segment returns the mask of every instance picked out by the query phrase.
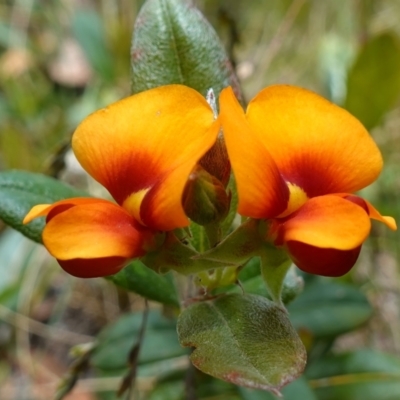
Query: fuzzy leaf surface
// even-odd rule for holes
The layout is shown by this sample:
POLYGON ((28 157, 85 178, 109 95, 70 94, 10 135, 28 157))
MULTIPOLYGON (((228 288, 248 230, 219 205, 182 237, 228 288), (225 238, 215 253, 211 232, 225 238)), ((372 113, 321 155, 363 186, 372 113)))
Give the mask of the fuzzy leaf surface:
POLYGON ((217 98, 222 88, 232 85, 238 94, 237 84, 231 64, 215 31, 198 10, 188 2, 181 0, 148 0, 143 6, 136 21, 135 25, 131 51, 132 79, 132 93, 138 93, 159 86, 171 84, 182 84, 193 88, 205 96, 208 90, 212 87, 217 98))
POLYGON ((272 391, 278 393, 280 388, 293 380, 303 371, 306 361, 306 353, 303 345, 294 329, 291 325, 286 312, 274 303, 260 296, 231 294, 213 300, 195 303, 182 312, 178 320, 178 334, 180 342, 183 346, 194 348, 191 358, 192 363, 200 370, 213 376, 241 386, 272 391))

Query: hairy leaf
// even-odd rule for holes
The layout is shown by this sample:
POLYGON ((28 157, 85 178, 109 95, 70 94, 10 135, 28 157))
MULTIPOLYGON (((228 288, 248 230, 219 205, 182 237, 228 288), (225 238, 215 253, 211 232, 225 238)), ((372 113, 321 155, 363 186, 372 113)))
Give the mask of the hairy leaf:
POLYGON ((230 294, 216 299, 193 304, 183 311, 178 320, 178 333, 180 341, 183 346, 194 348, 191 358, 192 363, 202 371, 215 377, 243 386, 273 391, 277 394, 281 387, 295 379, 304 369, 306 358, 305 348, 290 323, 286 311, 269 300, 259 296, 249 295, 230 294))
POLYGON ((170 84, 183 84, 193 88, 205 96, 208 90, 212 87, 217 98, 222 88, 231 85, 236 89, 236 93, 239 94, 236 80, 231 64, 215 31, 198 10, 188 2, 181 0, 148 0, 143 6, 137 18, 135 25, 131 53, 132 77, 132 93, 138 93, 158 86, 170 84))

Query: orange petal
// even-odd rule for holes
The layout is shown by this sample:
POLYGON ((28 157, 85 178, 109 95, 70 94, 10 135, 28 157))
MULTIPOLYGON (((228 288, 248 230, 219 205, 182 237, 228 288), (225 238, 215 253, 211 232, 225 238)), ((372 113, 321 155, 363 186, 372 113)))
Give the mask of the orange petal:
POLYGON ((158 220, 151 220, 152 228, 163 229, 171 229, 188 224, 181 202, 185 180, 196 163, 215 142, 219 129, 218 122, 214 120, 213 112, 203 97, 193 89, 179 85, 171 85, 152 89, 119 101, 87 117, 79 126, 74 134, 72 144, 75 154, 82 165, 93 177, 107 188, 118 203, 128 209, 132 215, 140 215, 139 207, 145 196, 139 198, 133 194, 139 193, 147 195, 156 184, 160 192, 168 189, 168 193, 151 194, 154 198, 172 197, 151 214, 158 220), (171 173, 180 168, 180 172, 174 172, 174 179, 171 183, 168 177, 171 173), (164 218, 170 219, 170 223, 164 223, 164 218))
POLYGON ((314 93, 301 88, 282 85, 268 87, 261 91, 249 104, 247 112, 247 119, 261 141, 273 157, 285 180, 295 184, 304 189, 309 198, 326 194, 345 192, 354 192, 372 183, 378 176, 382 167, 382 160, 380 152, 373 140, 360 122, 345 110, 333 104, 314 93))
POLYGON ((227 148, 237 185, 239 200, 238 212, 243 215, 255 218, 269 218, 277 216, 285 210, 289 200, 289 190, 267 148, 266 143, 262 143, 254 133, 247 122, 243 111, 230 87, 222 91, 220 97, 220 117, 227 148))
POLYGON ((383 223, 387 226, 393 231, 397 230, 397 226, 396 222, 393 217, 387 216, 382 216, 379 212, 371 203, 364 199, 358 196, 346 194, 338 194, 342 197, 360 206, 366 211, 370 218, 377 220, 383 223))
POLYGON ((370 219, 364 210, 360 207, 352 202, 333 195, 327 195, 310 199, 298 210, 290 216, 283 220, 280 227, 281 231, 279 235, 282 242, 296 241, 316 247, 321 248, 330 248, 338 250, 350 250, 360 246, 367 237, 370 231, 370 219))
POLYGON ((347 273, 353 266, 357 260, 361 249, 361 246, 348 250, 342 250, 322 248, 315 247, 307 244, 295 241, 290 241, 286 243, 289 254, 295 264, 302 270, 308 273, 324 276, 335 277, 341 276, 347 273))
POLYGON ((43 232, 43 241, 46 247, 53 256, 59 260, 88 259, 94 259, 114 257, 130 258, 139 257, 145 254, 143 249, 144 241, 150 238, 152 234, 138 225, 136 221, 121 207, 110 202, 102 201, 96 203, 76 205, 53 216, 48 222, 43 232))
MULTIPOLYGON (((141 203, 140 214, 140 220, 146 226, 155 230, 169 231, 179 227, 183 227, 188 225, 189 221, 184 211, 182 204, 182 198, 185 186, 189 176, 194 167, 194 161, 197 158, 191 158, 167 174, 154 185, 145 195, 141 203)), ((210 128, 212 132, 211 137, 216 137, 220 128, 219 121, 215 121, 210 128)), ((124 202, 123 206, 129 209, 128 202, 124 202)))

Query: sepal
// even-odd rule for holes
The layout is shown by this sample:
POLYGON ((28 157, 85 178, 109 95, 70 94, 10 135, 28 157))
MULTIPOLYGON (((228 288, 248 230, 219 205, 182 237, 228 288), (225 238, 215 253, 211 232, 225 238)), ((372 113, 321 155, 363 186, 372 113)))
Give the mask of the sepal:
POLYGON ((272 246, 269 248, 264 247, 264 251, 261 255, 261 274, 272 300, 283 307, 283 303, 281 297, 284 281, 288 271, 292 263, 286 251, 272 246))
POLYGON ((192 220, 198 224, 203 226, 218 222, 224 219, 229 212, 230 198, 227 194, 224 186, 217 178, 209 173, 198 164, 189 176, 183 196, 183 204, 186 215, 192 220))
POLYGON ((165 241, 162 246, 155 251, 149 252, 140 260, 148 267, 159 273, 165 273, 170 270, 174 270, 179 273, 184 275, 188 275, 211 269, 224 267, 228 264, 206 259, 195 259, 200 254, 177 238, 173 232, 167 232, 165 241))
POLYGON ((218 135, 217 139, 215 143, 208 151, 199 161, 199 164, 208 172, 215 177, 225 186, 228 184, 230 176, 231 169, 229 157, 227 151, 225 141, 221 130, 218 135))
POLYGON ((252 219, 248 219, 215 247, 196 257, 195 258, 199 260, 210 260, 235 265, 242 265, 250 259, 251 257, 256 256, 263 252, 263 248, 266 244, 263 238, 263 232, 265 229, 265 221, 252 219))
POLYGON ((208 293, 217 288, 232 285, 238 283, 238 276, 240 271, 240 267, 236 266, 228 266, 223 268, 219 268, 209 271, 203 271, 197 274, 195 281, 197 285, 202 287, 208 293))

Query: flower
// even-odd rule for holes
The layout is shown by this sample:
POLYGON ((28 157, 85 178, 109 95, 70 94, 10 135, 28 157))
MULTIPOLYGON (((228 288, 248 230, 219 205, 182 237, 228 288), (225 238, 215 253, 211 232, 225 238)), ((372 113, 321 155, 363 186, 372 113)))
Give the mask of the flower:
POLYGON ((58 261, 62 268, 72 275, 80 277, 97 277, 117 273, 130 259, 142 256, 157 244, 157 234, 187 226, 189 222, 182 205, 182 197, 188 177, 198 161, 214 144, 220 129, 219 121, 215 120, 212 109, 197 91, 181 85, 170 85, 149 90, 117 102, 88 116, 78 127, 72 138, 72 147, 78 160, 86 171, 109 191, 116 203, 102 199, 86 198, 66 199, 50 205, 46 204, 34 206, 24 219, 24 224, 40 216, 46 216, 46 225, 42 235, 44 244, 48 250, 58 261))
POLYGON ((306 272, 328 276, 340 276, 349 271, 356 261, 362 244, 370 232, 370 218, 379 220, 395 231, 396 224, 393 218, 383 216, 367 201, 352 194, 375 181, 382 168, 382 159, 378 148, 361 123, 349 113, 312 92, 292 86, 276 85, 262 90, 250 103, 245 114, 237 101, 231 88, 224 89, 220 96, 220 117, 228 152, 237 184, 239 200, 238 212, 247 217, 270 220, 267 240, 285 248, 296 265, 306 272))

